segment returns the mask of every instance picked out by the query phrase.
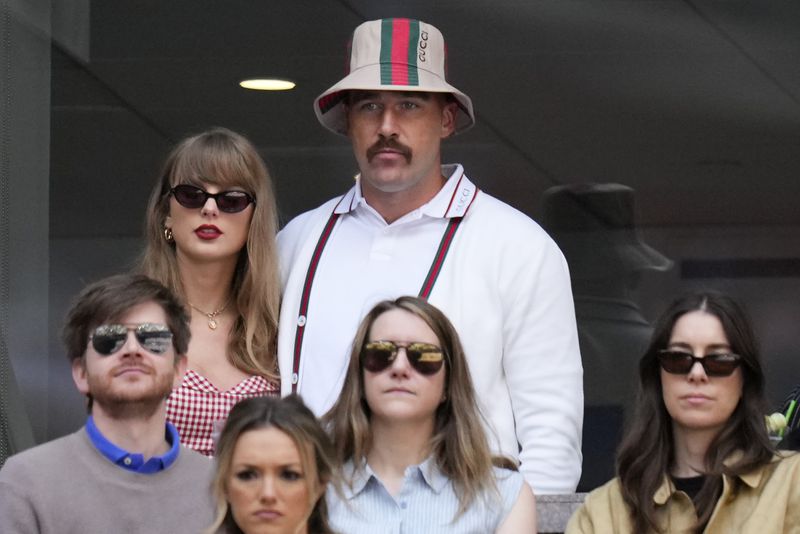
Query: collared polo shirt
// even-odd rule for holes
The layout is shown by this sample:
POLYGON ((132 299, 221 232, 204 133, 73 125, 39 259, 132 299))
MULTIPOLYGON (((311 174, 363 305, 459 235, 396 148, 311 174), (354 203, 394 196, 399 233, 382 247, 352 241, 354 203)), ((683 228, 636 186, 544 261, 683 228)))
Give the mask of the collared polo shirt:
POLYGON ((332 406, 341 390, 347 365, 343 365, 343 356, 347 353, 360 321, 379 301, 396 298, 401 295, 417 295, 422 287, 450 218, 458 207, 456 193, 468 185, 467 194, 471 200, 477 188, 463 177, 463 169, 454 167, 442 169, 454 175, 429 202, 388 224, 366 201, 361 193, 360 182, 344 196, 334 210, 341 215, 336 230, 324 250, 314 280, 302 350, 303 354, 331 354, 331 358, 315 359, 313 371, 302 373, 300 392, 314 413, 321 415, 332 406))
POLYGON ((278 343, 282 395, 290 393, 294 386, 317 416, 324 414, 337 399, 351 354, 353 337, 363 316, 377 301, 420 293, 450 218, 469 207, 452 241, 428 300, 454 324, 463 345, 493 450, 521 461, 520 469, 537 493, 570 493, 575 489, 580 473, 580 444, 583 403, 582 375, 574 311, 566 262, 554 242, 532 219, 476 188, 460 166, 442 166, 442 175, 451 175, 438 194, 425 205, 389 225, 362 202, 359 183, 344 195, 293 219, 278 235, 283 291, 278 343), (321 234, 330 236, 321 256, 318 249, 321 234), (298 342, 302 336, 302 354, 294 374, 298 342), (330 229, 331 214, 343 210, 330 229), (307 286, 310 272, 315 272, 312 286, 307 286))
POLYGON ((432 457, 420 464, 406 468, 402 488, 396 496, 392 496, 367 464, 363 470, 355 471, 352 461, 345 465, 344 502, 340 499, 335 490, 329 489, 327 496, 333 530, 350 534, 371 534, 378 532, 389 534, 399 534, 424 532, 428 534, 457 534, 494 532, 512 509, 518 498, 524 482, 522 475, 518 472, 494 468, 499 493, 481 495, 458 517, 459 501, 451 480, 439 470, 432 457), (346 484, 352 480, 352 487, 346 484))
POLYGON ((91 414, 87 420, 85 428, 90 440, 99 452, 113 463, 125 469, 142 474, 152 474, 168 468, 178 457, 180 445, 178 432, 171 423, 166 422, 166 439, 171 448, 164 455, 152 457, 145 462, 142 454, 128 452, 109 441, 100 431, 95 424, 91 414))

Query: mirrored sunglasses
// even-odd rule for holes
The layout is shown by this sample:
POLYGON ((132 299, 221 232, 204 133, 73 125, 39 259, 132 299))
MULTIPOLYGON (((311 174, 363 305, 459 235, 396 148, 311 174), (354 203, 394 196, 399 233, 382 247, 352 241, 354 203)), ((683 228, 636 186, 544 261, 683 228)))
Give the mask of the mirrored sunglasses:
POLYGON ((729 353, 719 353, 709 354, 703 357, 697 357, 693 354, 685 351, 669 350, 661 350, 658 355, 659 362, 663 370, 672 374, 688 374, 696 362, 700 363, 704 370, 706 375, 710 377, 721 377, 731 375, 741 363, 741 357, 735 354, 729 353))
POLYGON ((94 349, 99 355, 109 356, 120 350, 125 344, 129 331, 133 331, 138 342, 142 348, 154 354, 163 354, 168 351, 172 343, 172 333, 166 325, 153 323, 142 323, 137 325, 115 324, 102 325, 97 327, 90 337, 94 349))
POLYGON ((242 211, 247 208, 250 203, 255 204, 255 198, 246 192, 235 190, 231 190, 214 193, 210 193, 198 187, 186 184, 174 186, 169 192, 181 206, 191 209, 198 209, 203 207, 209 198, 213 198, 215 201, 219 210, 228 213, 237 213, 242 211))
POLYGON ((419 373, 425 375, 433 375, 442 368, 444 361, 444 356, 441 348, 430 343, 416 342, 400 343, 392 341, 379 340, 366 343, 363 348, 361 354, 362 366, 367 370, 374 373, 380 372, 388 368, 396 358, 400 348, 405 348, 406 356, 411 366, 419 373))

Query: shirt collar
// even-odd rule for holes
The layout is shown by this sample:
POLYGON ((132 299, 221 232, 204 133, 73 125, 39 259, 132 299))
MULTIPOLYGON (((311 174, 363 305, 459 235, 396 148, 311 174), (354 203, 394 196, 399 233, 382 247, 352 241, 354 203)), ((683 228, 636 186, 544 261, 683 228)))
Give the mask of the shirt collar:
POLYGON ((128 452, 109 441, 100 431, 95 424, 91 414, 87 420, 85 428, 90 440, 100 453, 116 465, 125 469, 142 474, 151 474, 164 470, 174 463, 178 456, 180 445, 178 433, 176 429, 171 423, 167 422, 165 436, 170 448, 164 455, 152 457, 145 462, 142 454, 128 452))
POLYGON ((674 485, 669 476, 664 476, 661 484, 653 496, 653 500, 656 505, 664 505, 670 497, 676 490, 674 485))
MULTIPOLYGON (((669 476, 665 476, 661 484, 655 493, 653 498, 655 505, 664 505, 675 492, 677 491, 673 482, 671 481, 669 476)), ((736 477, 751 488, 755 488, 759 486, 767 466, 760 466, 746 473, 741 474, 736 477)), ((729 466, 736 461, 741 456, 741 452, 736 452, 723 462, 729 466)), ((723 475, 725 484, 729 486, 731 477, 727 475, 723 475)), ((779 460, 780 456, 775 455, 770 462, 771 463, 779 460)))
POLYGON ((356 470, 354 463, 351 458, 342 467, 343 478, 346 482, 343 489, 345 498, 349 500, 353 498, 363 491, 369 482, 373 477, 377 478, 369 466, 365 462, 362 469, 356 470))
MULTIPOLYGON (((463 167, 459 164, 442 165, 442 174, 449 177, 444 185, 436 195, 428 202, 416 210, 422 214, 437 218, 448 218, 464 216, 478 192, 478 188, 464 175, 463 167)), ((334 209, 334 213, 341 214, 349 213, 360 207, 369 207, 361 192, 360 174, 356 178, 356 183, 340 200, 334 209)))
MULTIPOLYGON (((743 474, 738 477, 743 482, 752 488, 757 488, 760 484, 762 479, 765 475, 767 465, 765 465, 743 474)), ((779 454, 775 454, 770 461, 770 464, 781 460, 782 456, 779 454)))
MULTIPOLYGON (((374 479, 374 483, 380 483, 379 478, 366 462, 362 469, 356 470, 351 459, 344 465, 343 470, 346 480, 350 481, 349 485, 345 484, 344 493, 346 499, 350 500, 366 489, 367 485, 374 479)), ((448 482, 447 476, 442 473, 433 457, 429 457, 420 464, 407 467, 405 471, 405 479, 409 479, 413 477, 416 472, 420 477, 435 493, 439 493, 444 489, 448 482)))
POLYGON ((448 482, 448 477, 443 473, 441 471, 436 461, 433 457, 430 457, 417 467, 425 481, 434 492, 438 494, 444 489, 448 482))

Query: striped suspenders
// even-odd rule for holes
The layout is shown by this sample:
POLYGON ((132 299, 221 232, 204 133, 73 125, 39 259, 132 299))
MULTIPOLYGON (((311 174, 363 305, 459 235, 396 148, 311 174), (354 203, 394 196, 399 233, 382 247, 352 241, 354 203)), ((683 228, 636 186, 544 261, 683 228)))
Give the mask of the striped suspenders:
MULTIPOLYGON (((306 276, 301 296, 300 306, 296 323, 296 330, 293 355, 292 376, 292 392, 296 393, 299 380, 299 374, 302 346, 312 286, 323 251, 340 216, 334 209, 322 231, 313 253, 306 276)), ((451 217, 443 234, 437 251, 424 282, 419 292, 419 297, 427 300, 436 282, 456 233, 466 211, 460 216, 451 217)))

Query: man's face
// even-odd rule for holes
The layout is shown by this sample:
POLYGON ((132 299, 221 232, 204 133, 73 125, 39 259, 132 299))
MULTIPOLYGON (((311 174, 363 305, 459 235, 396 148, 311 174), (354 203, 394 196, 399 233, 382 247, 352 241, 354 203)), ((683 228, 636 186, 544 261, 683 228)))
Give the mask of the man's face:
MULTIPOLYGON (((154 352, 142 346, 130 329, 122 347, 108 355, 100 354, 88 339, 84 358, 73 361, 72 370, 75 384, 82 393, 91 395, 94 401, 93 411, 101 410, 113 417, 128 414, 150 415, 160 408, 173 388, 179 384, 186 367, 186 356, 180 356, 177 361, 171 340, 163 352, 154 352)), ((166 316, 162 307, 154 302, 146 302, 133 307, 117 320, 105 322, 125 325, 132 328, 144 323, 167 324, 166 316)))
POLYGON ((348 132, 360 170, 365 194, 371 192, 394 193, 418 190, 427 191, 433 187, 436 192, 441 185, 440 154, 440 141, 454 131, 457 105, 446 102, 444 95, 434 93, 385 91, 374 92, 354 91, 349 95, 347 110, 348 132))

